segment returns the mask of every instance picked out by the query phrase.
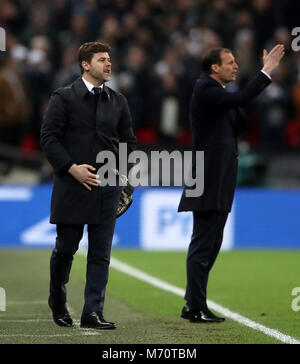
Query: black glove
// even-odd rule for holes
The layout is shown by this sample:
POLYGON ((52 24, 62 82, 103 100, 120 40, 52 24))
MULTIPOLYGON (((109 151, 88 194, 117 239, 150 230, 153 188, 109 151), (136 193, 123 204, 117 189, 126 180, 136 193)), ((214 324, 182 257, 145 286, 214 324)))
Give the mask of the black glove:
POLYGON ((125 213, 132 203, 133 199, 132 200, 132 196, 134 189, 134 187, 130 185, 128 181, 127 180, 127 184, 123 187, 119 203, 117 210, 117 218, 118 218, 125 213))

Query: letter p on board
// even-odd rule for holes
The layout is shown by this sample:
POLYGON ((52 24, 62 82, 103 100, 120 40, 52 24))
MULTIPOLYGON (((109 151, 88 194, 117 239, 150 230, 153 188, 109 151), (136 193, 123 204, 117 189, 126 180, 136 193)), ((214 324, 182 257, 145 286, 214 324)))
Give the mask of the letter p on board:
POLYGON ((4 29, 0 27, 0 51, 6 51, 6 36, 5 29, 4 29))
POLYGON ((6 296, 4 288, 0 287, 0 311, 6 311, 6 296))

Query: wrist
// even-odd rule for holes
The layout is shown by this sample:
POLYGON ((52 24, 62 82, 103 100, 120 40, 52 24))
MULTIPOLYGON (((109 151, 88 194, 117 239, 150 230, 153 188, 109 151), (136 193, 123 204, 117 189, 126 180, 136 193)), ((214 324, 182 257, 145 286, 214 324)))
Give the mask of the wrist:
POLYGON ((268 67, 264 66, 261 71, 262 71, 268 75, 270 77, 273 70, 268 67))
POLYGON ((262 68, 261 72, 267 76, 271 81, 272 79, 269 73, 265 72, 262 68))
POLYGON ((69 169, 68 168, 68 173, 73 174, 73 172, 77 166, 77 164, 73 163, 69 169))

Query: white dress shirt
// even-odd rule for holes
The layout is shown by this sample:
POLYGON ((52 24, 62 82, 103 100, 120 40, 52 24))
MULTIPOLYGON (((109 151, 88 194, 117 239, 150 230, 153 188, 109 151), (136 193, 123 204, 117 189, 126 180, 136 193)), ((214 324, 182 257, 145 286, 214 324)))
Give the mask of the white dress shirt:
POLYGON ((264 71, 262 69, 261 72, 265 74, 270 80, 272 80, 271 76, 264 71))
MULTIPOLYGON (((93 88, 95 87, 97 86, 95 86, 88 81, 86 80, 82 77, 82 79, 87 88, 88 88, 89 92, 92 92, 90 93, 94 94, 93 88)), ((102 89, 103 88, 103 84, 100 86, 98 86, 102 89)))

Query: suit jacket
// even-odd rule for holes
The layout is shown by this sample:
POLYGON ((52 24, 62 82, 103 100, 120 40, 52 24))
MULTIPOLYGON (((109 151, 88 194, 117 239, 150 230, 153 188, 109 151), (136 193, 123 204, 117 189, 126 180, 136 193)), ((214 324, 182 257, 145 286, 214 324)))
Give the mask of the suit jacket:
POLYGON ((106 150, 113 151, 118 161, 118 154, 119 142, 127 143, 128 153, 135 149, 136 143, 131 124, 131 117, 126 97, 104 85, 103 90, 98 100, 94 95, 90 93, 81 78, 79 78, 69 86, 57 89, 52 95, 41 128, 41 146, 47 158, 54 170, 54 177, 51 204, 51 212, 50 223, 58 224, 99 224, 101 220, 100 212, 102 187, 92 187, 91 192, 67 172, 72 163, 81 164, 90 164, 97 169, 96 158, 98 152, 106 150))
MULTIPOLYGON (((243 108, 249 104, 271 81, 265 74, 259 72, 242 91, 231 93, 226 91, 221 84, 208 75, 201 78, 196 82, 191 99, 190 112, 190 116, 193 139, 193 151, 204 151, 204 193, 199 197, 186 197, 185 193, 187 188, 187 185, 184 189, 179 206, 178 211, 230 211, 236 185, 238 164, 237 135, 245 129, 246 125, 246 117, 243 108)), ((193 153, 192 174, 194 177, 196 168, 195 153, 193 153)))

